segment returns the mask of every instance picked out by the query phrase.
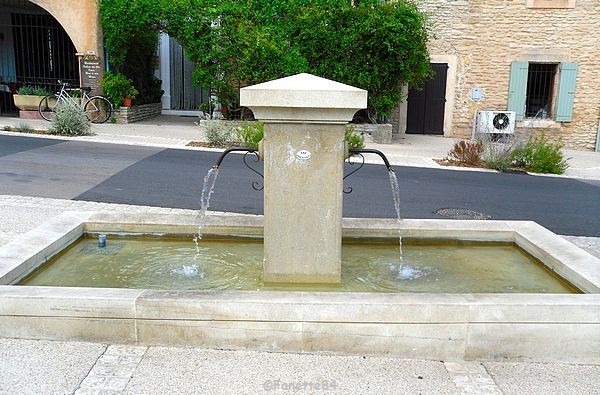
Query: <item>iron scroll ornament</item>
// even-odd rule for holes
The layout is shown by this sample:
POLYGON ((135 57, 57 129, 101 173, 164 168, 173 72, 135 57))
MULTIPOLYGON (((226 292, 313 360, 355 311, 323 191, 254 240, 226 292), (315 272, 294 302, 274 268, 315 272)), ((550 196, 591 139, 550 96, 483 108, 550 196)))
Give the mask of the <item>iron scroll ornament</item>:
MULTIPOLYGON (((365 156, 361 153, 352 153, 347 159, 347 163, 352 166, 357 165, 358 167, 354 169, 342 178, 344 180, 361 169, 364 165, 365 161, 365 156), (360 158, 360 162, 354 162, 356 161, 352 160, 356 158, 360 158)), ((342 191, 346 194, 348 194, 352 193, 353 189, 352 187, 348 186, 344 186, 342 191)))
POLYGON ((252 184, 252 188, 256 191, 260 191, 264 189, 264 175, 254 168, 248 163, 248 156, 253 154, 254 156, 253 162, 256 163, 260 162, 260 157, 257 151, 249 151, 245 153, 243 157, 243 161, 246 167, 256 174, 261 177, 262 181, 262 186, 259 181, 253 181, 252 184))

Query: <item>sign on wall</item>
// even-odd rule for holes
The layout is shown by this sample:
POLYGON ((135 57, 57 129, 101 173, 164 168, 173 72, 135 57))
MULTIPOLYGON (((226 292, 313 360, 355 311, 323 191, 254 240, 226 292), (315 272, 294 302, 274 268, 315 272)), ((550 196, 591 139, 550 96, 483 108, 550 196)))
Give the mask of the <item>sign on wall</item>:
POLYGON ((99 93, 101 90, 98 82, 102 77, 102 62, 101 58, 94 54, 87 54, 80 57, 80 75, 81 83, 82 87, 88 87, 92 89, 92 93, 99 93))

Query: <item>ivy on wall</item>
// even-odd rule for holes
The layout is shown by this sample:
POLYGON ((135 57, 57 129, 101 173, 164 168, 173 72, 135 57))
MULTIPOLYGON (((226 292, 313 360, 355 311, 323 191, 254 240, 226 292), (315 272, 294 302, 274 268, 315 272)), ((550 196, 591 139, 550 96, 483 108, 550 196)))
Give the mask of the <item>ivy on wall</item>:
POLYGON ((306 72, 369 90, 369 119, 384 118, 401 99, 401 85, 419 86, 431 72, 426 44, 428 39, 425 16, 409 1, 381 2, 377 0, 362 0, 353 5, 347 0, 221 0, 102 0, 100 8, 106 46, 111 54, 111 61, 119 67, 127 64, 127 58, 135 46, 135 40, 150 31, 164 31, 178 40, 196 65, 195 78, 197 84, 215 89, 221 102, 235 111, 239 106, 239 88, 301 72, 306 72))

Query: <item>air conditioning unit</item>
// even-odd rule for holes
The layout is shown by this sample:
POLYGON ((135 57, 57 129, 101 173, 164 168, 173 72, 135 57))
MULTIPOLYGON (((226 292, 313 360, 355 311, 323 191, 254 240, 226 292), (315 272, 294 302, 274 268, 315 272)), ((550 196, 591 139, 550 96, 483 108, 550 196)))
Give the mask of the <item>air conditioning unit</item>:
POLYGON ((479 110, 476 112, 473 133, 490 134, 509 134, 514 133, 516 122, 516 114, 512 111, 483 111, 479 110))

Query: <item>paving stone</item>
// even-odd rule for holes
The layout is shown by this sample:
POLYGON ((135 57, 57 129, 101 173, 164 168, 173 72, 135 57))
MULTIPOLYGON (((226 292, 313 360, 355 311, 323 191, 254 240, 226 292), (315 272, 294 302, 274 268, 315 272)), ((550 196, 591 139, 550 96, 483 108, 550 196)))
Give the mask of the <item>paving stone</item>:
POLYGON ((461 394, 477 394, 502 395, 501 391, 492 378, 481 363, 477 362, 469 362, 463 361, 461 362, 445 362, 444 364, 449 374, 457 388, 461 394))
POLYGON ((600 365, 578 365, 511 362, 484 362, 485 367, 504 394, 509 395, 536 395, 540 394, 567 395, 579 394, 588 395, 600 394, 600 365))
POLYGON ((117 345, 111 345, 106 350, 104 354, 99 357, 96 363, 82 382, 77 394, 98 393, 102 393, 114 391, 119 393, 124 390, 127 384, 130 380, 143 357, 147 347, 141 347, 117 345))

